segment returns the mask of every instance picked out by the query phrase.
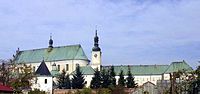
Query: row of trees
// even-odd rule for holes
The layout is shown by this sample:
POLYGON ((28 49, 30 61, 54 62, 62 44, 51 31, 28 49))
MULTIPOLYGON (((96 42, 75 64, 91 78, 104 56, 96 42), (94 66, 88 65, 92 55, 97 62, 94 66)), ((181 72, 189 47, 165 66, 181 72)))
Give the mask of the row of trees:
MULTIPOLYGON (((91 81, 90 88, 94 89, 103 88, 116 87, 116 77, 115 79, 116 74, 114 70, 114 66, 111 66, 111 68, 107 70, 103 69, 104 70, 100 71, 97 69, 95 70, 94 75, 94 76, 91 81)), ((76 71, 73 75, 73 77, 71 81, 68 73, 67 76, 65 71, 64 69, 60 75, 59 74, 58 81, 58 88, 63 89, 72 89, 70 88, 77 89, 82 89, 86 83, 83 75, 81 71, 79 65, 76 69, 76 71)), ((129 68, 127 75, 129 75, 128 76, 125 80, 123 71, 122 69, 119 75, 118 85, 122 87, 133 88, 135 88, 137 85, 134 80, 134 78, 129 68)))
MULTIPOLYGON (((114 70, 114 66, 110 66, 112 67, 110 69, 106 71, 104 68, 101 73, 98 69, 95 70, 94 77, 92 79, 90 86, 90 88, 96 89, 101 88, 116 87, 117 83, 116 85, 116 77, 115 79, 116 74, 114 70)), ((119 75, 118 85, 124 87, 131 88, 135 88, 137 85, 134 80, 134 78, 130 70, 130 67, 127 74, 128 77, 125 80, 123 71, 122 69, 119 75)))

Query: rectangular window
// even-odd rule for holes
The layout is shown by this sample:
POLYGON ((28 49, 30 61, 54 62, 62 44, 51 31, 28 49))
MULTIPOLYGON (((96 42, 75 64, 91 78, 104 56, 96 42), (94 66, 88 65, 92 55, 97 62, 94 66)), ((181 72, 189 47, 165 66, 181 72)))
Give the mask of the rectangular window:
POLYGON ((33 72, 35 72, 35 66, 33 66, 33 72))
POLYGON ((70 70, 69 69, 69 64, 66 64, 66 71, 70 70))
POLYGON ((47 79, 45 79, 45 84, 47 84, 47 79))
POLYGON ((60 65, 58 65, 58 71, 60 71, 60 65))

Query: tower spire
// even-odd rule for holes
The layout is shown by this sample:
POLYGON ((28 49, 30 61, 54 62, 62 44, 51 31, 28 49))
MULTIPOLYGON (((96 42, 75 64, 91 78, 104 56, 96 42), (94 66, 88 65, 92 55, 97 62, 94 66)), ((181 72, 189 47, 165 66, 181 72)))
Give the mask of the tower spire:
POLYGON ((93 46, 92 51, 100 51, 101 49, 99 47, 99 42, 98 44, 99 38, 97 34, 97 28, 95 31, 94 44, 94 48, 93 46))
POLYGON ((49 47, 49 48, 53 48, 53 43, 52 34, 50 34, 49 47))

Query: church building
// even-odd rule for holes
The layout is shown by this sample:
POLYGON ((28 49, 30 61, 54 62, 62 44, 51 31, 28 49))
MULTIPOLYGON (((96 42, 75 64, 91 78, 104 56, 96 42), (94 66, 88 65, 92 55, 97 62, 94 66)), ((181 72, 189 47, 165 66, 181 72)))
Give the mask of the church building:
MULTIPOLYGON (((95 32, 94 43, 94 47, 92 48, 91 59, 91 63, 80 44, 76 45, 71 45, 54 47, 53 44, 53 40, 51 36, 50 35, 49 46, 46 48, 35 49, 27 50, 21 50, 23 51, 18 50, 17 49, 16 54, 13 60, 15 64, 19 65, 24 64, 31 65, 32 68, 35 73, 36 71, 38 81, 37 81, 33 87, 36 88, 40 88, 41 90, 50 91, 53 87, 53 83, 56 83, 56 76, 57 76, 65 69, 66 73, 71 74, 75 71, 76 67, 76 66, 80 66, 81 70, 84 75, 85 81, 87 82, 85 86, 89 88, 94 72, 95 68, 102 69, 108 69, 112 66, 103 66, 102 63, 101 57, 102 54, 101 49, 99 46, 99 38, 97 34, 97 29, 95 32)), ((151 83, 156 85, 158 80, 167 80, 171 79, 169 74, 180 70, 185 70, 190 71, 193 69, 184 61, 180 61, 176 62, 173 62, 169 65, 114 65, 114 70, 116 74, 116 80, 118 81, 120 71, 123 70, 126 79, 128 69, 130 69, 134 77, 136 82, 139 86, 142 85, 147 82, 151 82, 151 83)))

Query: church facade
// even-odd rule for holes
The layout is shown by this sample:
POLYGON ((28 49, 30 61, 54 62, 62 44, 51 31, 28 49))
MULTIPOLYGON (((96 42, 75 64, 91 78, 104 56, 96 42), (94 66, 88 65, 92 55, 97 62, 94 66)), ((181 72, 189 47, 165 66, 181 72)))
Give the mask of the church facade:
MULTIPOLYGON (((76 45, 71 45, 65 46, 53 47, 53 40, 50 36, 49 45, 47 48, 24 50, 21 51, 17 50, 13 60, 15 64, 19 65, 24 64, 31 65, 32 68, 34 72, 37 72, 41 65, 42 64, 46 66, 49 72, 48 75, 51 75, 53 81, 49 84, 54 85, 51 83, 56 82, 56 76, 57 76, 65 69, 66 73, 71 74, 75 71, 76 67, 76 66, 80 66, 82 72, 84 75, 86 83, 87 82, 85 86, 89 88, 94 72, 94 71, 97 67, 99 70, 103 68, 108 69, 112 66, 102 66, 101 56, 102 54, 101 49, 99 46, 99 38, 96 30, 94 40, 94 47, 92 48, 91 59, 91 64, 90 61, 84 52, 84 51, 80 44, 76 45)), ((131 71, 135 78, 136 83, 140 86, 147 82, 150 82, 156 85, 158 80, 169 80, 170 78, 169 73, 170 73, 181 70, 192 70, 192 68, 184 61, 181 61, 177 62, 173 62, 169 65, 122 65, 118 66, 114 65, 114 70, 116 74, 116 80, 118 81, 120 71, 123 70, 126 78, 128 69, 129 67, 131 71)), ((46 78, 42 78, 40 83, 45 82, 46 78)), ((38 88, 37 84, 36 86, 35 84, 34 88, 38 88)), ((44 90, 45 86, 42 90, 44 90)), ((40 77, 41 75, 37 76, 40 77)))

